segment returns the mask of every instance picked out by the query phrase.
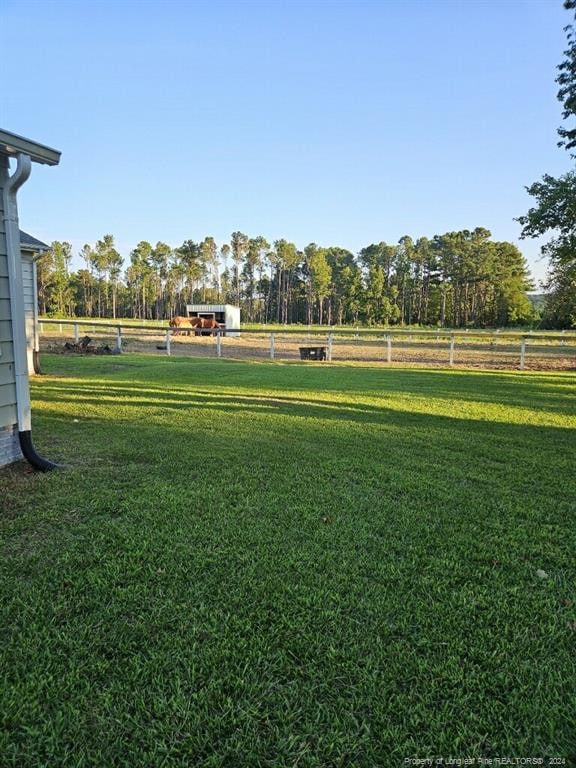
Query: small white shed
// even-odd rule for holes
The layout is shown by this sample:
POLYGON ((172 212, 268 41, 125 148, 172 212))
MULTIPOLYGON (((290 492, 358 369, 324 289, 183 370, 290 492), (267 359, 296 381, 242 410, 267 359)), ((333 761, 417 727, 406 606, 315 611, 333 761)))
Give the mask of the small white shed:
POLYGON ((231 332, 227 329, 234 331, 239 331, 240 327, 240 307, 226 304, 188 304, 186 307, 187 317, 201 317, 215 320, 226 328, 226 335, 233 336, 239 336, 239 332, 231 332))

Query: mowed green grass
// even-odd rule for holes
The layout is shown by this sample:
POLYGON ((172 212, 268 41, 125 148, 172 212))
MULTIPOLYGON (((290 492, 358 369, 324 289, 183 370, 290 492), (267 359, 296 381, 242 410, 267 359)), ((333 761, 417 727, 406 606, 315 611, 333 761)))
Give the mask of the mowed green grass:
POLYGON ((62 766, 401 766, 406 758, 432 756, 557 756, 576 761, 576 491, 575 470, 576 384, 574 375, 424 370, 345 365, 256 363, 127 355, 113 358, 43 357, 46 375, 33 383, 35 444, 43 454, 66 465, 57 472, 37 474, 23 464, 1 472, 0 766, 62 766))

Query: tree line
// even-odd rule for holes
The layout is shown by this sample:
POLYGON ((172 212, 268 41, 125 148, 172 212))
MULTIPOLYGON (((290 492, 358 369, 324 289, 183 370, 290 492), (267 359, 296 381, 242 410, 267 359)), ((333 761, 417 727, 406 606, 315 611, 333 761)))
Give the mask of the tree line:
POLYGON ((368 245, 355 254, 343 247, 321 247, 312 242, 302 250, 283 238, 270 243, 263 236, 251 237, 239 231, 232 233, 229 242, 218 245, 212 236, 198 242, 187 240, 177 247, 142 241, 135 246, 126 265, 110 234, 80 250, 83 268, 71 272, 72 248, 68 242, 55 241, 38 265, 38 304, 41 315, 164 320, 184 312, 187 303, 230 303, 241 306, 243 322, 260 323, 441 325, 454 327, 518 325, 534 321, 534 309, 525 292, 533 287, 524 256, 513 243, 493 241, 489 230, 479 228, 414 239, 407 235, 394 244, 383 242, 368 245))
MULTIPOLYGON (((547 294, 543 315, 543 322, 546 327, 559 328, 576 328, 576 172, 572 170, 557 178, 547 174, 526 189, 535 200, 535 205, 523 216, 517 220, 523 225, 522 237, 538 237, 549 234, 554 237, 542 247, 542 254, 549 260, 549 272, 546 286, 547 294)), ((566 26, 568 46, 564 53, 564 59, 558 67, 559 73, 555 82, 560 86, 556 96, 563 106, 562 119, 573 121, 576 116, 576 32, 573 25, 566 26)), ((559 141, 557 145, 569 152, 571 161, 576 160, 576 128, 569 124, 558 128, 559 141)), ((574 13, 576 9, 576 0, 565 0, 563 8, 574 13)))

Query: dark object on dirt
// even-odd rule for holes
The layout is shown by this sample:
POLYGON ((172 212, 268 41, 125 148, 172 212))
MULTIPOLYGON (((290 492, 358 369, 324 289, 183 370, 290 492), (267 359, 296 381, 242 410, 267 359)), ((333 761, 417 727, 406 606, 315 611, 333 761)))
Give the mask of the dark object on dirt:
POLYGON ((67 342, 63 345, 65 351, 80 353, 101 355, 102 354, 119 354, 120 350, 112 348, 107 344, 96 347, 91 344, 92 340, 89 336, 85 336, 79 343, 73 343, 67 342))
MULTIPOLYGON (((77 351, 88 350, 92 340, 89 336, 85 336, 81 341, 77 343, 73 343, 67 342, 64 345, 65 349, 71 351, 77 351)), ((90 351, 93 351, 93 348, 90 348, 90 351)))
POLYGON ((326 346, 312 346, 310 347, 299 347, 300 355, 301 360, 326 360, 326 346))
POLYGON ((159 350, 167 350, 167 345, 165 344, 158 344, 160 345, 156 345, 156 349, 159 350))
POLYGON ((109 354, 114 355, 121 354, 121 351, 117 348, 110 347, 107 343, 106 345, 102 345, 98 347, 92 348, 88 348, 85 350, 98 355, 105 354, 109 354))

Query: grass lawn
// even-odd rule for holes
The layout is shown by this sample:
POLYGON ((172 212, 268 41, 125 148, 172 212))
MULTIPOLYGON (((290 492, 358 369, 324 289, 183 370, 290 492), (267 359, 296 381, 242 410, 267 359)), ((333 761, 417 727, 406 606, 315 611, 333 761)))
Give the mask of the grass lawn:
POLYGON ((41 453, 66 464, 63 470, 42 475, 21 464, 1 471, 0 765, 24 768, 72 766, 374 767, 403 766, 405 758, 433 756, 557 756, 576 762, 576 376, 567 374, 491 373, 316 364, 257 363, 128 355, 111 358, 42 357, 44 376, 33 383, 35 444, 41 453))

